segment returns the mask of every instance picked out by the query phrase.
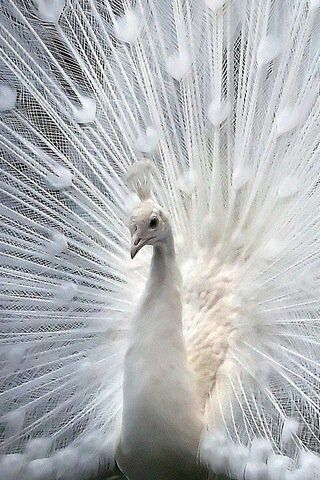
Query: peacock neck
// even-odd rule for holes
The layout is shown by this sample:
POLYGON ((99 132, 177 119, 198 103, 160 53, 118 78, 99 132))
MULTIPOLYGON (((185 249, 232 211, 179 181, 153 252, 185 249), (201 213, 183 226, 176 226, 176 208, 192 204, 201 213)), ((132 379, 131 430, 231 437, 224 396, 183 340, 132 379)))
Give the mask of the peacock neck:
POLYGON ((150 272, 150 281, 154 280, 161 283, 171 284, 178 282, 180 277, 176 263, 174 243, 172 232, 171 229, 162 243, 153 247, 153 253, 150 272))
POLYGON ((157 259, 162 261, 166 258, 167 258, 171 261, 175 259, 175 252, 173 235, 171 229, 169 229, 166 236, 161 243, 153 247, 153 257, 157 259))
POLYGON ((167 329, 170 324, 170 329, 174 328, 182 334, 180 290, 181 278, 178 267, 176 263, 173 237, 171 231, 161 243, 153 247, 153 253, 149 275, 140 307, 140 311, 144 312, 146 315, 135 316, 132 326, 135 338, 142 337, 147 338, 158 335, 160 331, 167 329), (170 312, 170 316, 169 314, 160 319, 158 313, 167 307, 170 312), (153 328, 149 329, 152 323, 153 328), (145 328, 148 332, 146 335, 145 328))

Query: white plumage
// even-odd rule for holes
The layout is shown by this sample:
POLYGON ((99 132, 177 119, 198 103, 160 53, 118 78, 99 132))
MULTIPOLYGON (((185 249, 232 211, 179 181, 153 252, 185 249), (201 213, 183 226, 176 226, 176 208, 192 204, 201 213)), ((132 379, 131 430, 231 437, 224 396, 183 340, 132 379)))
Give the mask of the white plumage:
POLYGON ((133 479, 165 479, 169 480, 205 478, 197 466, 198 451, 203 424, 201 418, 200 400, 197 396, 195 383, 188 365, 187 354, 182 329, 182 309, 180 296, 181 286, 181 277, 176 263, 174 243, 170 223, 163 211, 149 199, 145 199, 146 194, 139 184, 138 190, 142 199, 141 204, 135 209, 131 218, 132 244, 132 258, 145 245, 152 245, 154 249, 149 278, 142 298, 132 320, 129 342, 124 365, 123 406, 121 435, 116 458, 121 470, 133 479))
POLYGON ((315 480, 320 478, 320 395, 319 275, 320 5, 318 0, 94 0, 0 0, 0 297, 1 301, 0 480, 84 479, 113 469, 115 457, 129 478, 184 478, 184 468, 195 468, 198 459, 214 473, 225 473, 238 480, 315 480), (131 261, 128 218, 136 219, 144 225, 155 207, 167 227, 160 243, 173 240, 176 252, 159 263, 147 246, 131 261), (134 185, 138 196, 128 188, 128 182, 134 185), (166 275, 155 285, 164 270, 166 275))

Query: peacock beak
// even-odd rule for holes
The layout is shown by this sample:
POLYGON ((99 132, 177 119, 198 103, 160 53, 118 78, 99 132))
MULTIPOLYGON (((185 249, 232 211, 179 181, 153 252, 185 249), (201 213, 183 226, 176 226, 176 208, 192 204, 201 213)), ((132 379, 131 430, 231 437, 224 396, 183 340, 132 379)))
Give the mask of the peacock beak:
POLYGON ((144 243, 142 240, 142 238, 135 234, 132 236, 131 245, 131 259, 133 259, 140 249, 143 247, 144 243))

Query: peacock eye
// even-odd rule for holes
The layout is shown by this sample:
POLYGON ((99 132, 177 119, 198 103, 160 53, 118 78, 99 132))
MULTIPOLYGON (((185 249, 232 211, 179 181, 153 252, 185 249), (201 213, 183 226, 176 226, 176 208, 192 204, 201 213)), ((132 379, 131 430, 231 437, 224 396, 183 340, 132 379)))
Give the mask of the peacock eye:
POLYGON ((152 218, 149 224, 150 229, 151 228, 155 228, 157 227, 159 222, 158 220, 159 219, 155 217, 153 218, 152 218))

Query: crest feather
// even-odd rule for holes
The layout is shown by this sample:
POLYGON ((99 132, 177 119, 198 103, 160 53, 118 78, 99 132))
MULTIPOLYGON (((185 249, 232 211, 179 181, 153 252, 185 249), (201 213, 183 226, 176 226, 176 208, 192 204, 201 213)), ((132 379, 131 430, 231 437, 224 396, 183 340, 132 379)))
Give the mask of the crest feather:
POLYGON ((133 192, 137 194, 141 201, 149 199, 151 195, 151 175, 153 170, 153 166, 150 160, 146 159, 137 162, 130 168, 126 176, 127 183, 129 187, 133 192))

